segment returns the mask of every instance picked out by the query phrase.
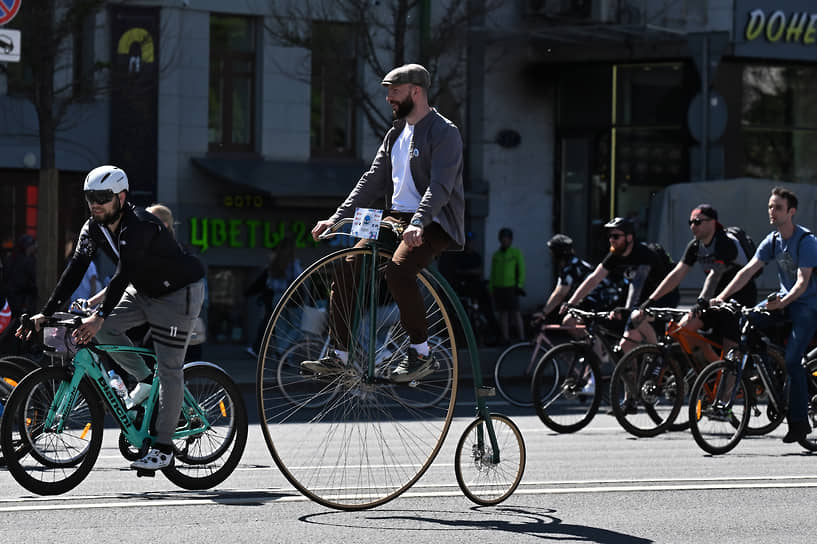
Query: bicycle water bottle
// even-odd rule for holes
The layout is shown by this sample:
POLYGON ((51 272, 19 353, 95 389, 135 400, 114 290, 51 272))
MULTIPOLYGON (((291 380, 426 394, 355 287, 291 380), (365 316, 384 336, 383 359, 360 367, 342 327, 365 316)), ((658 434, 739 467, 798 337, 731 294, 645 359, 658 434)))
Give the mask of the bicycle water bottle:
POLYGON ((109 370, 108 374, 109 378, 109 382, 110 386, 114 389, 119 397, 123 399, 128 396, 128 392, 127 388, 122 379, 114 370, 109 370))

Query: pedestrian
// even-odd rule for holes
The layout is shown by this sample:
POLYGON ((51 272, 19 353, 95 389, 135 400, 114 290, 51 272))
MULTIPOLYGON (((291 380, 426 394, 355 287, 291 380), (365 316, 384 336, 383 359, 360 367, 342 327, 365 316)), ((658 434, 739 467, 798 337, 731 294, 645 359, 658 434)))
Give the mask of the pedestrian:
POLYGON ((6 277, 6 294, 13 316, 17 317, 25 313, 31 313, 36 307, 38 295, 36 277, 36 252, 38 247, 35 238, 29 234, 23 234, 18 239, 13 252, 8 260, 5 273, 6 277))
MULTIPOLYGON (((264 316, 258 325, 253 345, 245 347, 245 351, 253 357, 257 357, 266 327, 272 315, 274 308, 287 288, 303 271, 300 261, 294 256, 294 242, 290 239, 285 237, 279 245, 276 251, 269 252, 267 260, 267 266, 245 290, 243 295, 248 296, 256 295, 259 305, 264 306, 264 316)), ((274 339, 282 345, 286 343, 284 339, 274 339)), ((278 332, 284 332, 283 322, 278 332)), ((287 333, 294 334, 294 330, 287 333)), ((276 344, 273 348, 278 348, 276 344)))
POLYGON ((500 246, 494 253, 492 257, 489 286, 497 313, 500 326, 501 341, 504 345, 510 343, 510 322, 512 321, 516 330, 518 341, 524 340, 525 334, 520 308, 519 297, 525 295, 524 287, 525 279, 525 262, 523 254, 519 249, 512 246, 513 238, 513 231, 509 228, 501 228, 498 234, 500 246))

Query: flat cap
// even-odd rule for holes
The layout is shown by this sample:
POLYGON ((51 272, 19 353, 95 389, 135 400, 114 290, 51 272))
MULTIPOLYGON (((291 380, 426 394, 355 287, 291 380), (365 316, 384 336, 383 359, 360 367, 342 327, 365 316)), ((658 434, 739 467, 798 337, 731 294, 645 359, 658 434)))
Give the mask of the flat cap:
POLYGON ((430 76, 426 68, 418 64, 407 64, 395 68, 386 75, 380 83, 385 86, 409 83, 421 86, 427 89, 430 87, 430 76))

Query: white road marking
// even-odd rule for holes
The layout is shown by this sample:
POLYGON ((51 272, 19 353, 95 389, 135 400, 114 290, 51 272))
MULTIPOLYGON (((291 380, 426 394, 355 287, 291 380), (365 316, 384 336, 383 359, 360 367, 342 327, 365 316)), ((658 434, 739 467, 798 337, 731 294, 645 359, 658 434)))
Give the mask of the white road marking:
MULTIPOLYGON (((557 494, 662 491, 691 491, 798 488, 817 488, 817 476, 778 476, 774 477, 738 476, 704 480, 691 478, 645 480, 577 480, 522 482, 513 495, 553 495, 557 494)), ((0 512, 23 512, 68 510, 199 506, 203 505, 293 502, 309 502, 308 498, 290 489, 267 489, 223 491, 211 497, 194 496, 175 499, 156 499, 151 492, 140 498, 123 498, 114 494, 56 497, 29 497, 0 499, 0 512)), ((456 497, 462 494, 456 484, 419 484, 400 496, 406 498, 456 497)), ((349 495, 337 495, 339 499, 349 495)))

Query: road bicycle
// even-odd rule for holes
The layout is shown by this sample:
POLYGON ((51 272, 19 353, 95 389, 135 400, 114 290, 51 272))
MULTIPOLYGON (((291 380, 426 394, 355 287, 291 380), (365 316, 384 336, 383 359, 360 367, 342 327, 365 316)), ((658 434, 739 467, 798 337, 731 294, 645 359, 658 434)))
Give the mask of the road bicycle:
MULTIPOLYGON (((549 324, 541 327, 534 340, 515 343, 507 347, 498 357, 494 366, 494 382, 496 389, 500 396, 513 405, 521 407, 532 407, 534 403, 531 398, 531 381, 536 365, 545 353, 554 346, 570 341, 573 337, 567 332, 571 330, 584 331, 584 324, 573 328, 555 324, 549 324)), ((558 373, 558 367, 554 367, 553 372, 558 373)))
MULTIPOLYGON (((721 344, 696 331, 682 327, 679 321, 690 311, 686 309, 653 307, 643 310, 649 315, 666 322, 665 335, 657 344, 641 346, 625 357, 661 357, 670 358, 677 362, 683 375, 683 400, 679 412, 667 429, 671 431, 681 431, 689 428, 688 411, 688 397, 693 384, 701 370, 711 363, 725 358, 726 354, 721 344)), ((754 374, 750 379, 756 390, 751 408, 751 417, 745 429, 746 435, 760 435, 769 433, 783 421, 781 417, 768 418, 776 412, 768 409, 768 395, 764 394, 762 381, 754 374)), ((620 424, 626 416, 614 406, 620 424)), ((774 358, 782 370, 785 365, 782 357, 774 358)), ((706 311, 706 301, 699 301, 699 305, 706 311)), ((649 427, 650 422, 645 420, 645 424, 649 427)))
POLYGON ((669 320, 666 329, 666 336, 656 344, 646 344, 637 346, 622 356, 616 365, 611 377, 610 392, 612 411, 622 428, 637 437, 652 437, 666 431, 673 423, 681 410, 685 395, 685 381, 688 367, 677 362, 683 357, 679 343, 675 342, 672 334, 680 334, 672 319, 677 319, 689 312, 672 308, 649 308, 644 311, 661 321, 669 320))
MULTIPOLYGON (((306 375, 301 371, 300 362, 307 360, 318 360, 328 355, 331 349, 331 335, 326 331, 322 331, 322 336, 306 333, 304 339, 283 351, 278 364, 276 379, 282 395, 295 405, 305 403, 313 407, 323 406, 332 400, 340 388, 326 394, 313 396, 304 393, 304 386, 312 381, 312 376, 306 375)), ((395 385, 393 392, 396 396, 401 396, 403 392, 410 391, 410 395, 403 395, 402 401, 412 407, 419 408, 432 406, 444 400, 449 393, 453 382, 452 356, 444 345, 444 340, 438 337, 429 337, 428 342, 434 354, 442 386, 425 390, 411 390, 395 385)), ((385 373, 394 357, 402 357, 408 348, 407 337, 403 335, 401 344, 395 343, 395 324, 385 329, 385 337, 377 340, 384 348, 376 351, 375 368, 378 373, 385 373)))
MULTIPOLYGON (((119 450, 130 462, 146 455, 155 437, 153 427, 158 410, 159 390, 159 374, 154 372, 150 395, 139 405, 130 410, 110 385, 103 362, 105 354, 120 352, 135 353, 155 363, 156 353, 146 348, 126 346, 86 344, 77 345, 71 334, 81 323, 81 319, 71 314, 58 313, 44 321, 43 333, 61 341, 61 349, 70 354, 66 366, 50 366, 30 372, 14 389, 8 399, 0 431, 0 442, 9 473, 27 490, 40 495, 62 494, 76 487, 91 472, 100 452, 104 427, 104 409, 108 410, 120 427, 119 450)), ((238 464, 245 447, 248 433, 246 409, 236 383, 221 369, 212 363, 195 362, 184 365, 184 396, 177 429, 173 435, 174 463, 161 470, 170 481, 182 488, 195 490, 211 488, 225 480, 238 464)), ((139 475, 154 476, 153 471, 138 471, 139 475)), ((31 328, 30 321, 24 320, 24 326, 31 328)))
MULTIPOLYGON (((24 376, 36 369, 41 367, 38 363, 24 356, 14 355, 9 355, 0 358, 0 422, 6 405, 8 398, 13 390, 24 376)), ((0 448, 0 466, 5 465, 5 459, 0 448)))
MULTIPOLYGON (((728 352, 724 360, 713 362, 701 371, 694 383, 690 393, 689 410, 690 429, 697 444, 705 451, 714 455, 727 453, 735 447, 746 433, 752 410, 761 398, 765 398, 769 428, 774 428, 782 421, 788 409, 784 355, 783 348, 773 343, 749 318, 750 314, 762 310, 729 302, 722 306, 739 317, 741 334, 738 346, 728 352)), ((805 361, 809 399, 809 419, 814 423, 817 410, 817 359, 805 361)), ((817 451, 817 435, 813 433, 798 443, 810 451, 817 451)))
POLYGON ((622 335, 612 328, 608 311, 598 312, 569 308, 568 312, 585 326, 583 336, 552 348, 537 362, 531 383, 532 402, 541 421, 552 430, 561 433, 576 432, 589 424, 598 411, 603 396, 609 389, 611 366, 621 357, 616 346, 622 335))
MULTIPOLYGON (((425 309, 432 354, 444 353, 444 360, 407 384, 392 381, 390 370, 402 359, 408 336, 392 312, 397 309, 383 273, 402 232, 402 225, 383 220, 376 240, 368 240, 364 246, 344 249, 328 254, 308 267, 287 289, 273 312, 260 347, 257 376, 258 410, 265 440, 275 462, 289 482, 304 495, 324 506, 345 510, 358 510, 381 505, 405 492, 425 473, 439 452, 453 419, 459 373, 455 326, 457 319, 463 328, 472 365, 477 418, 468 425, 455 450, 455 477, 465 496, 478 504, 497 504, 509 497, 520 483, 526 462, 525 445, 518 427, 506 416, 489 412, 485 399, 494 389, 483 386, 475 338, 456 294, 438 272, 430 267, 420 272, 416 280, 425 309), (296 329, 318 307, 337 312, 333 319, 344 322, 350 331, 349 362, 336 372, 303 375, 300 381, 281 388, 278 379, 279 359, 272 348, 285 337, 280 331, 296 329), (354 304, 330 306, 330 293, 343 282, 354 295, 354 304), (390 343, 379 342, 391 327, 390 343), (291 440, 294 432, 302 439, 291 440)), ((339 230, 352 221, 344 219, 327 229, 320 238, 349 235, 339 230)))

